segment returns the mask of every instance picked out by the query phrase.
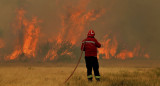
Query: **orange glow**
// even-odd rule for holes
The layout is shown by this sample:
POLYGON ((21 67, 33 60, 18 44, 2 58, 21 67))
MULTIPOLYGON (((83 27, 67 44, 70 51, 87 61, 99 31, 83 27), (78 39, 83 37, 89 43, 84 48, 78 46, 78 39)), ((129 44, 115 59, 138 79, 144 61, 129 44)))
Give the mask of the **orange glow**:
POLYGON ((48 60, 46 59, 54 60, 57 55, 57 51, 51 50, 50 49, 46 56, 43 60, 44 61, 48 60))
MULTIPOLYGON (((48 38, 47 43, 48 41, 48 46, 46 43, 45 49, 43 55, 43 61, 51 60, 55 60, 56 59, 60 56, 65 56, 74 57, 74 52, 72 49, 79 47, 80 44, 83 36, 84 32, 88 30, 87 28, 91 29, 93 21, 95 21, 105 13, 105 9, 98 9, 98 10, 86 8, 91 0, 80 0, 79 4, 63 7, 65 8, 63 12, 63 13, 60 14, 61 24, 60 22, 61 27, 59 29, 59 33, 58 33, 52 38, 48 38)), ((11 54, 5 57, 5 60, 12 60, 20 58, 21 55, 24 55, 24 58, 36 58, 37 52, 39 52, 41 47, 37 48, 38 43, 40 35, 40 26, 37 24, 40 22, 37 18, 37 17, 30 18, 27 16, 26 18, 26 14, 27 12, 23 9, 19 9, 17 12, 17 20, 14 25, 15 25, 16 29, 13 30, 16 32, 17 39, 16 40, 17 42, 13 51, 11 54)), ((137 43, 137 45, 133 47, 126 48, 126 47, 122 49, 121 44, 117 39, 116 35, 111 36, 107 34, 106 34, 100 42, 102 44, 102 48, 98 48, 98 58, 109 59, 113 58, 125 60, 125 59, 130 58, 141 57, 150 58, 150 56, 148 53, 144 52, 144 50, 141 45, 137 43)), ((4 42, 0 38, 0 48, 4 48, 4 42)))
POLYGON ((21 50, 15 50, 13 53, 5 58, 7 60, 14 60, 15 59, 22 53, 21 50))
POLYGON ((140 44, 138 44, 132 49, 134 50, 121 49, 123 50, 117 50, 118 48, 118 42, 115 36, 111 37, 113 38, 108 38, 108 34, 107 36, 106 34, 101 42, 102 44, 102 48, 98 49, 99 53, 98 51, 98 59, 101 54, 104 55, 101 57, 107 59, 114 58, 123 59, 123 60, 127 58, 140 57, 138 56, 142 57, 142 56, 146 58, 149 58, 150 57, 149 54, 144 54, 144 50, 142 48, 141 50, 140 44))
POLYGON ((124 50, 122 50, 116 57, 116 58, 123 59, 123 60, 127 58, 133 58, 133 56, 134 56, 132 51, 124 50))
MULTIPOLYGON (((62 13, 61 18, 61 26, 62 26, 58 35, 56 39, 56 45, 54 45, 55 47, 53 49, 49 50, 47 56, 46 54, 45 60, 51 58, 55 58, 57 56, 57 52, 56 51, 62 48, 63 42, 66 41, 70 43, 71 45, 71 47, 66 49, 66 50, 61 53, 60 55, 70 55, 68 56, 72 57, 73 53, 67 49, 71 49, 73 46, 77 46, 77 44, 80 44, 80 38, 85 29, 87 25, 90 21, 94 21, 98 18, 103 14, 104 14, 105 10, 104 9, 98 10, 98 13, 97 10, 91 9, 92 10, 87 10, 87 5, 88 5, 90 0, 80 0, 80 1, 77 5, 72 7, 71 5, 70 8, 66 8, 65 11, 67 13, 62 13)), ((114 50, 113 51, 114 53, 114 50)))
POLYGON ((116 36, 115 38, 114 36, 113 41, 111 45, 110 52, 111 56, 115 56, 115 55, 117 51, 118 43, 116 39, 116 36))
POLYGON ((65 14, 65 15, 61 15, 61 19, 62 23, 61 22, 62 27, 59 34, 57 38, 58 42, 59 43, 63 41, 61 40, 65 40, 72 41, 70 42, 74 45, 77 44, 77 40, 78 42, 80 38, 82 34, 82 33, 85 29, 85 28, 88 23, 88 22, 93 21, 94 21, 101 16, 105 12, 103 8, 101 11, 100 9, 98 13, 97 10, 91 10, 87 11, 87 6, 89 2, 90 1, 80 1, 78 5, 73 8, 72 7, 68 9, 66 9, 67 11, 66 15, 64 12, 63 14, 65 14))
POLYGON ((36 49, 37 44, 40 30, 38 25, 37 23, 39 22, 36 17, 32 18, 32 20, 30 21, 25 17, 25 13, 26 13, 23 9, 19 9, 21 10, 18 10, 17 21, 18 24, 16 28, 17 30, 22 32, 23 36, 23 42, 19 41, 20 40, 22 40, 22 39, 18 39, 18 43, 17 47, 18 46, 20 46, 16 48, 11 55, 8 56, 4 59, 11 60, 18 58, 18 56, 22 54, 22 53, 29 58, 31 57, 35 57, 36 49), (24 44, 21 44, 22 43, 24 44))
POLYGON ((36 28, 37 19, 35 18, 33 18, 31 22, 26 22, 27 24, 26 25, 24 37, 23 52, 23 53, 27 55, 35 57, 33 56, 35 56, 35 52, 38 40, 39 34, 39 27, 37 26, 36 28))
POLYGON ((71 56, 72 54, 72 52, 70 52, 67 50, 62 53, 60 54, 63 55, 67 55, 71 56))
POLYGON ((149 54, 146 53, 144 56, 146 58, 150 58, 149 54))
POLYGON ((118 43, 115 36, 112 38, 114 39, 108 38, 108 34, 107 36, 106 34, 101 42, 102 44, 102 48, 98 49, 99 53, 98 54, 98 59, 100 54, 105 54, 105 56, 103 56, 103 58, 108 59, 112 58, 110 57, 113 56, 111 57, 115 56, 115 55, 117 51, 118 43))

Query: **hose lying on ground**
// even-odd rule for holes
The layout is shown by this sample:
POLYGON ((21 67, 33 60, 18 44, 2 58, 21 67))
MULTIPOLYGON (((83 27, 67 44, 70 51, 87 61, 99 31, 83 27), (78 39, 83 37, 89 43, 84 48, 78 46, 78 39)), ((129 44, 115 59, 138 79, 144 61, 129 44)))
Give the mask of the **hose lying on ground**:
POLYGON ((71 78, 78 66, 80 62, 83 52, 84 51, 81 51, 81 55, 80 56, 77 64, 70 76, 66 79, 64 83, 65 83, 71 78))

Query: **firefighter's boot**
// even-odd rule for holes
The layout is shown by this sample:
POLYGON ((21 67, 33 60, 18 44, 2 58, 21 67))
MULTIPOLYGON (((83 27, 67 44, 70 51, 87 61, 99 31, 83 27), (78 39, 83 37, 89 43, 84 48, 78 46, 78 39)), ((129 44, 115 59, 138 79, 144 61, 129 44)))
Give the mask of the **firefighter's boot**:
POLYGON ((92 77, 93 79, 92 75, 88 75, 87 77, 89 82, 92 82, 92 77))
POLYGON ((95 79, 98 81, 100 81, 100 76, 95 76, 95 79))

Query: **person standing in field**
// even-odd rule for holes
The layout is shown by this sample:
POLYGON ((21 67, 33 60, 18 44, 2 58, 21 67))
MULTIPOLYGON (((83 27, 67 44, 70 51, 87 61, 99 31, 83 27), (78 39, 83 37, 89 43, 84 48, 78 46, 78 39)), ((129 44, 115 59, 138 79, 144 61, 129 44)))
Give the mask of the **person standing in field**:
POLYGON ((94 71, 95 78, 97 81, 101 81, 100 80, 99 65, 97 57, 97 48, 100 48, 101 46, 101 45, 96 39, 94 36, 95 36, 95 32, 93 30, 89 30, 88 35, 87 33, 87 38, 82 41, 81 50, 84 51, 85 51, 85 59, 87 71, 87 75, 88 81, 92 81, 93 76, 92 75, 92 67, 94 71))

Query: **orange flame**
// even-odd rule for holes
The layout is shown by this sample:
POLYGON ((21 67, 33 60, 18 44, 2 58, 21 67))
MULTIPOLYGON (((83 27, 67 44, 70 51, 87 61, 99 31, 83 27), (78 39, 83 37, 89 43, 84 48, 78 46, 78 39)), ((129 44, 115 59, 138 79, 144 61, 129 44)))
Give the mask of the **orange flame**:
POLYGON ((45 61, 49 58, 51 59, 49 60, 54 60, 55 59, 57 55, 57 51, 53 50, 49 50, 46 56, 43 60, 44 61, 45 61))
POLYGON ((105 54, 105 57, 102 57, 108 59, 111 58, 111 56, 113 57, 113 56, 115 56, 116 53, 117 52, 118 42, 117 42, 116 37, 113 37, 113 39, 108 38, 108 35, 105 35, 103 39, 102 44, 103 45, 103 48, 101 48, 98 50, 100 52, 98 53, 98 59, 100 54, 105 54), (107 39, 108 38, 108 39, 107 39))
POLYGON ((117 58, 123 59, 123 60, 127 58, 133 58, 134 56, 133 52, 131 51, 126 50, 122 50, 116 57, 117 58))
POLYGON ((71 7, 65 10, 67 10, 67 15, 62 15, 61 20, 62 18, 62 25, 61 23, 62 27, 61 30, 57 38, 58 43, 60 43, 63 41, 61 40, 66 40, 71 41, 71 42, 74 46, 80 38, 86 26, 89 22, 90 21, 94 21, 98 18, 103 14, 104 14, 105 10, 104 9, 97 11, 98 10, 93 10, 87 11, 87 6, 89 2, 88 0, 87 2, 85 1, 83 0, 82 2, 81 0, 77 6, 74 6, 74 8, 71 7), (84 5, 84 1, 85 3, 84 5))
POLYGON ((125 49, 118 51, 118 43, 116 38, 114 35, 113 39, 109 38, 108 39, 108 35, 105 35, 102 42, 103 47, 97 50, 99 51, 98 55, 98 59, 100 55, 103 54, 104 55, 103 58, 108 59, 112 58, 112 57, 116 58, 123 59, 123 60, 127 58, 131 58, 135 57, 142 56, 146 58, 149 58, 150 57, 149 54, 146 53, 146 54, 142 52, 143 48, 142 50, 139 44, 137 44, 137 46, 131 51, 130 51, 126 49, 125 49))
POLYGON ((35 54, 36 46, 38 41, 39 33, 39 27, 37 26, 36 28, 37 20, 36 18, 33 18, 31 22, 25 22, 26 26, 24 27, 26 27, 25 30, 24 38, 23 51, 24 54, 33 56, 34 58, 35 54))
POLYGON ((31 56, 34 57, 35 57, 36 49, 37 44, 39 35, 40 29, 37 23, 39 22, 36 17, 32 18, 32 20, 30 21, 25 17, 25 13, 26 13, 23 9, 19 9, 21 10, 18 10, 17 20, 18 20, 17 30, 23 32, 23 37, 21 38, 23 38, 23 44, 21 44, 22 42, 19 41, 20 40, 22 39, 19 39, 18 38, 18 43, 17 47, 18 46, 13 53, 5 58, 5 59, 10 60, 12 60, 18 58, 19 55, 23 54, 28 57, 30 58, 31 56))
POLYGON ((15 59, 22 53, 21 50, 15 50, 13 53, 5 58, 7 60, 14 60, 15 59))
MULTIPOLYGON (((106 12, 105 11, 104 9, 98 10, 93 10, 95 9, 88 10, 87 8, 87 4, 88 6, 90 0, 80 0, 79 4, 78 4, 75 6, 70 6, 65 9, 66 10, 65 12, 67 13, 62 13, 61 18, 61 27, 60 32, 55 38, 57 39, 49 39, 49 43, 50 42, 53 44, 49 50, 48 50, 46 55, 43 59, 43 61, 56 59, 59 55, 63 56, 64 55, 68 55, 72 57, 73 53, 73 52, 69 50, 75 46, 78 46, 75 44, 79 44, 78 41, 80 41, 80 36, 81 38, 82 34, 89 23, 89 22, 94 21, 106 12), (66 45, 70 47, 64 47, 65 44, 69 44, 71 45, 66 45), (59 53, 60 48, 61 49, 63 49, 61 53, 59 53)), ((36 17, 32 18, 32 21, 25 17, 26 11, 22 9, 21 8, 18 12, 17 18, 16 31, 23 34, 22 39, 19 38, 19 35, 17 40, 18 40, 15 50, 9 55, 4 58, 7 60, 12 60, 16 59, 22 54, 23 54, 28 58, 34 58, 36 57, 36 53, 38 41, 40 30, 40 28, 38 24, 41 21, 38 21, 36 17)), ((144 53, 144 48, 143 50, 139 44, 138 44, 132 49, 131 50, 127 49, 121 49, 120 51, 119 46, 120 46, 116 38, 116 36, 110 37, 107 35, 106 34, 101 42, 102 44, 102 48, 98 49, 99 53, 98 54, 98 59, 102 54, 102 58, 107 59, 114 58, 123 59, 132 58, 140 56, 142 56, 146 58, 150 58, 149 54, 148 53, 144 53)), ((4 46, 3 43, 0 38, 0 48, 4 46)))
MULTIPOLYGON (((96 10, 89 10, 88 12, 87 7, 87 6, 89 2, 88 0, 80 0, 79 4, 75 6, 68 6, 70 7, 65 9, 67 13, 68 14, 62 13, 66 15, 61 15, 61 19, 62 23, 61 22, 62 28, 61 27, 60 32, 57 37, 56 40, 57 42, 55 46, 57 47, 51 50, 50 49, 46 57, 44 58, 48 59, 49 57, 52 58, 56 56, 57 56, 57 54, 56 50, 59 50, 61 48, 61 44, 64 44, 61 42, 65 41, 69 41, 72 45, 70 48, 75 45, 78 44, 77 41, 80 41, 80 38, 82 34, 82 32, 84 32, 86 26, 90 21, 94 21, 98 18, 103 14, 104 14, 105 10, 103 9, 98 11, 96 10)), ((68 56, 74 55, 69 50, 65 50, 61 55, 70 55, 68 56)))

